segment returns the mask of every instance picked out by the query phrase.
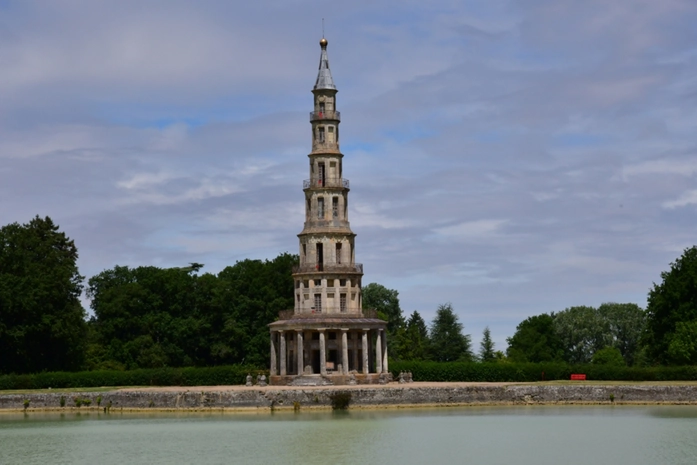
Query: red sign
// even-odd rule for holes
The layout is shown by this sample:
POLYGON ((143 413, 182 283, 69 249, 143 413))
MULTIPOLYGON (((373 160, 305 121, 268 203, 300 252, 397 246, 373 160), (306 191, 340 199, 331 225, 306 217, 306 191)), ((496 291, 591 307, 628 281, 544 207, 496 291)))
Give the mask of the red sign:
POLYGON ((586 374, 571 374, 571 380, 586 380, 586 374))

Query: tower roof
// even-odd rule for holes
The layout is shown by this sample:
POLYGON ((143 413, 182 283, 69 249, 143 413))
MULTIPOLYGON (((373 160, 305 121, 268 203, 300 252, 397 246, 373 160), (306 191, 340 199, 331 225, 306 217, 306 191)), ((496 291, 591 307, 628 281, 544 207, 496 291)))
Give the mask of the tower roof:
POLYGON ((327 52, 327 40, 323 37, 320 41, 321 53, 317 79, 313 90, 327 89, 336 90, 329 67, 327 52))

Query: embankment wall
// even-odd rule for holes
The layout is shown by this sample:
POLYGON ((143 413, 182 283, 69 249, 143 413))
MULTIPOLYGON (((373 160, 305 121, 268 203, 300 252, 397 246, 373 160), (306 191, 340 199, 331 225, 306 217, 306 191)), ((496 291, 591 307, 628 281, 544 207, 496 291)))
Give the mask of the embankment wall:
POLYGON ((333 394, 340 392, 351 393, 350 408, 372 408, 422 406, 551 404, 697 404, 697 385, 647 385, 643 384, 605 385, 580 384, 576 385, 492 384, 461 385, 456 383, 415 383, 407 385, 320 387, 272 387, 227 388, 223 387, 122 389, 100 392, 49 392, 18 394, 0 394, 0 410, 24 410, 24 401, 29 400, 29 411, 52 410, 102 409, 110 403, 112 410, 204 410, 211 409, 234 410, 264 410, 294 408, 331 408, 333 394), (75 407, 75 398, 91 400, 91 406, 75 407), (60 407, 60 398, 65 397, 65 407, 60 407), (101 406, 97 405, 97 397, 101 395, 101 406))

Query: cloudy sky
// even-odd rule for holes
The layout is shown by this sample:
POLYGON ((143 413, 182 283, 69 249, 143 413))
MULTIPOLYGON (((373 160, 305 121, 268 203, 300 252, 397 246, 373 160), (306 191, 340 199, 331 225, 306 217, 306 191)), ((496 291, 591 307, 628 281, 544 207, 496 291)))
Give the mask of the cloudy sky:
POLYGON ((695 0, 345 1, 54 1, 0 0, 0 224, 28 222, 34 215, 49 216, 78 244, 80 272, 88 277, 116 265, 183 266, 195 260, 214 273, 244 258, 272 258, 283 252, 297 252, 297 237, 304 219, 302 181, 306 176, 311 134, 309 120, 324 17, 330 64, 339 92, 345 176, 352 182, 350 220, 357 237, 357 260, 365 265, 364 283, 377 282, 399 291, 404 313, 417 310, 430 320, 439 304, 451 301, 476 346, 487 324, 500 349, 522 319, 534 314, 611 301, 645 304, 647 292, 683 249, 697 243, 697 6, 695 0))

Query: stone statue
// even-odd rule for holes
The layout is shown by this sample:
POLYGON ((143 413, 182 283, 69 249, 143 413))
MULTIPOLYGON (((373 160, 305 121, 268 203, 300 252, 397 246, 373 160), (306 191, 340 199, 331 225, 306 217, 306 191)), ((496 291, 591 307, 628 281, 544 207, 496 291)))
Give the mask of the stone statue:
POLYGON ((252 377, 249 373, 246 377, 246 384, 244 385, 248 386, 248 387, 253 385, 252 381, 252 377))
POLYGON ((266 377, 263 373, 260 377, 259 384, 259 386, 263 387, 267 386, 267 382, 266 377))
POLYGON ((413 381, 412 372, 407 372, 407 381, 408 383, 412 383, 413 381))
POLYGON ((399 379, 398 380, 399 384, 403 384, 408 381, 405 380, 405 372, 401 371, 399 375, 399 379))
POLYGON ((379 384, 387 384, 388 380, 388 378, 386 374, 384 373, 380 373, 379 378, 379 384))
POLYGON ((355 375, 352 371, 349 375, 349 379, 348 384, 351 385, 355 385, 357 384, 357 380, 355 375))

